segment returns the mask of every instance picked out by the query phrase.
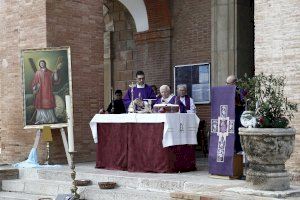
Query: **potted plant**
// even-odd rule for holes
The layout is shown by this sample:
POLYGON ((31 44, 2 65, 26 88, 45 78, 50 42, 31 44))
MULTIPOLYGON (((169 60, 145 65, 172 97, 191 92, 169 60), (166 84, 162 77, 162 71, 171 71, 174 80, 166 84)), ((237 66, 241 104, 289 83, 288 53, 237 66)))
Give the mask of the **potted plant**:
POLYGON ((249 181, 254 188, 262 190, 269 190, 273 191, 280 190, 285 190, 290 189, 289 176, 285 169, 285 163, 289 158, 293 150, 295 135, 295 129, 288 126, 290 121, 293 117, 293 113, 297 110, 297 104, 288 101, 284 94, 285 81, 285 77, 281 76, 276 77, 273 75, 268 75, 260 74, 250 78, 246 76, 238 81, 237 85, 239 87, 245 102, 247 111, 242 115, 242 118, 250 115, 251 125, 247 128, 240 128, 239 133, 243 149, 249 161, 249 169, 247 172, 246 180, 249 181))

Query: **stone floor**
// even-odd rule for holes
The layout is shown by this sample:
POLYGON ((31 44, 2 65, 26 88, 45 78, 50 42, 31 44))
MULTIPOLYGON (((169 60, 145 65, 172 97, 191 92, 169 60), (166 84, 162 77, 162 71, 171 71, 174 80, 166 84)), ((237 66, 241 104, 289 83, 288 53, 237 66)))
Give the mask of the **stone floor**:
MULTIPOLYGON (((94 163, 82 163, 76 164, 77 179, 88 179, 92 181, 92 185, 85 187, 79 187, 79 192, 82 198, 92 200, 138 200, 164 200, 171 199, 175 200, 182 199, 190 200, 211 199, 275 199, 281 198, 290 199, 300 199, 300 186, 292 186, 292 189, 284 192, 268 192, 250 189, 248 183, 243 180, 229 180, 212 178, 208 173, 207 159, 200 158, 197 162, 197 171, 171 174, 151 173, 135 173, 124 171, 118 171, 99 169, 94 169, 94 163), (117 188, 112 190, 100 190, 97 183, 103 181, 112 181, 117 183, 117 188)), ((41 198, 55 198, 58 194, 69 193, 71 185, 70 170, 66 164, 61 166, 30 169, 19 169, 19 179, 7 180, 2 180, 2 192, 0 192, 0 199, 15 200, 37 200, 41 198)), ((0 171, 7 168, 7 167, 0 167, 0 171)))

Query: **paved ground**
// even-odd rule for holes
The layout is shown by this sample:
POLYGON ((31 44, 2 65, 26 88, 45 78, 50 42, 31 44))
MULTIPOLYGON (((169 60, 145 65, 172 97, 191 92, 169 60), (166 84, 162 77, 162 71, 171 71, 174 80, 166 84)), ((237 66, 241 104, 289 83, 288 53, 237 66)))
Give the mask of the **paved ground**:
MULTIPOLYGON (((87 179, 91 180, 93 184, 88 187, 78 189, 86 199, 98 200, 103 199, 107 200, 112 199, 112 200, 125 199, 131 200, 136 199, 145 199, 149 200, 160 199, 185 199, 200 199, 200 196, 208 196, 217 199, 260 199, 265 200, 282 198, 291 199, 300 199, 300 187, 293 186, 291 190, 280 192, 271 192, 252 190, 247 182, 243 180, 229 180, 212 178, 208 173, 207 158, 199 158, 197 161, 197 171, 189 172, 168 174, 164 173, 135 173, 124 171, 119 171, 99 169, 94 169, 95 163, 82 163, 76 164, 77 179, 87 179), (100 181, 115 181, 118 185, 117 189, 110 191, 100 191, 97 184, 100 181)), ((3 189, 6 191, 0 192, 0 199, 38 199, 41 197, 54 197, 59 193, 68 193, 69 189, 71 185, 70 170, 67 165, 60 165, 62 166, 33 169, 20 169, 20 179, 8 181, 3 181, 3 189)), ((0 170, 11 168, 10 166, 0 166, 0 170)))

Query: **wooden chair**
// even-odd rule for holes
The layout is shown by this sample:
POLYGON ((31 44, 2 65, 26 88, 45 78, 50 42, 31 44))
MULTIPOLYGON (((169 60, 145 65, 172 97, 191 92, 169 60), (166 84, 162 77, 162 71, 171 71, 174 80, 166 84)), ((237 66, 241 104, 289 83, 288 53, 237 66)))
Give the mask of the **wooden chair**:
POLYGON ((204 120, 200 120, 198 131, 197 138, 198 143, 200 147, 200 149, 203 153, 205 158, 206 157, 207 157, 208 152, 208 148, 206 130, 206 121, 204 120))

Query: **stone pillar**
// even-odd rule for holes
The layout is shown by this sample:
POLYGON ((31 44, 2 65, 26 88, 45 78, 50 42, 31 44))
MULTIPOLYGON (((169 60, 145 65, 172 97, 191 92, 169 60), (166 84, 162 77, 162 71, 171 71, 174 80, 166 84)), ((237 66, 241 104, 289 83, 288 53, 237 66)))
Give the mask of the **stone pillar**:
MULTIPOLYGON (((285 91, 286 95, 290 101, 300 104, 300 89, 299 85, 300 69, 300 18, 299 12, 300 6, 299 1, 295 0, 255 0, 255 73, 265 72, 266 74, 283 75, 287 77, 287 85, 285 91)), ((292 172, 292 179, 296 181, 300 181, 300 113, 298 112, 291 124, 297 129, 294 152, 286 164, 288 169, 292 172)))
POLYGON ((238 77, 242 77, 246 73, 251 76, 254 72, 254 42, 253 44, 254 36, 253 11, 254 7, 253 2, 251 4, 251 0, 212 0, 212 68, 211 72, 212 76, 212 86, 224 85, 228 75, 233 74, 238 77))
POLYGON ((212 82, 212 86, 224 85, 227 77, 230 74, 236 74, 236 12, 236 0, 212 0, 212 47, 212 57, 211 66, 212 82))
POLYGON ((111 94, 111 88, 113 85, 112 74, 111 45, 111 38, 112 33, 114 30, 114 25, 112 17, 109 15, 109 11, 107 7, 103 4, 103 15, 105 27, 104 36, 103 34, 104 52, 104 101, 104 109, 106 109, 110 103, 112 98, 111 95, 115 94, 113 90, 113 94, 111 94))

